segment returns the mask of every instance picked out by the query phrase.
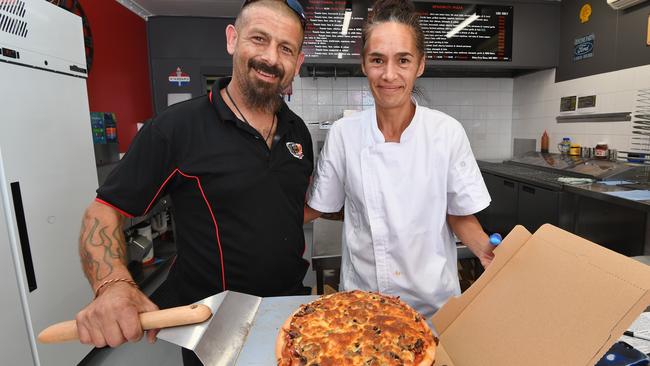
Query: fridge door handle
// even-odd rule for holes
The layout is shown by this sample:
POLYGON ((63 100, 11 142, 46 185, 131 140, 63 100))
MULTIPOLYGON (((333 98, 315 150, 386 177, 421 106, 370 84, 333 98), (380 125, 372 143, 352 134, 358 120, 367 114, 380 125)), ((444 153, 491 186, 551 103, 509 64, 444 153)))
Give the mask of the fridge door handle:
POLYGON ((24 268, 25 268, 29 291, 32 292, 37 289, 37 285, 28 234, 20 186, 20 182, 13 182, 10 184, 13 201, 13 205, 15 214, 23 260, 24 268))

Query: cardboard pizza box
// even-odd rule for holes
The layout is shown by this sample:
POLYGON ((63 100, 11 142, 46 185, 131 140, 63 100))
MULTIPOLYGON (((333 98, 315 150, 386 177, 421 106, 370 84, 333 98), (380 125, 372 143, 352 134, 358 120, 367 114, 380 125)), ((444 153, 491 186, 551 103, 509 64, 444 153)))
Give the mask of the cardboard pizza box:
POLYGON ((583 366, 593 366, 650 303, 650 267, 548 224, 532 234, 521 226, 516 226, 495 251, 495 259, 482 276, 460 297, 450 299, 434 316, 432 320, 440 341, 437 349, 435 366, 583 366))

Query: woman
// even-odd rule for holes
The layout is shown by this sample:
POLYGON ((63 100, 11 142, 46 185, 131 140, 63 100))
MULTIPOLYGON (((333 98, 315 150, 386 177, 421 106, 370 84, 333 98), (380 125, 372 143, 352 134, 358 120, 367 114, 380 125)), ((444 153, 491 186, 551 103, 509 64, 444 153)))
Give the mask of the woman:
POLYGON ((333 125, 321 154, 305 211, 305 221, 311 221, 323 213, 338 212, 345 204, 345 216, 341 279, 342 290, 361 289, 398 295, 428 318, 451 297, 460 293, 457 271, 456 246, 452 231, 476 254, 484 266, 492 260, 492 245, 473 214, 489 206, 490 198, 462 127, 458 121, 440 112, 418 105, 412 97, 415 81, 423 73, 425 65, 424 38, 413 4, 409 1, 380 0, 375 3, 372 18, 363 29, 362 69, 368 80, 375 102, 375 108, 342 119, 333 125))

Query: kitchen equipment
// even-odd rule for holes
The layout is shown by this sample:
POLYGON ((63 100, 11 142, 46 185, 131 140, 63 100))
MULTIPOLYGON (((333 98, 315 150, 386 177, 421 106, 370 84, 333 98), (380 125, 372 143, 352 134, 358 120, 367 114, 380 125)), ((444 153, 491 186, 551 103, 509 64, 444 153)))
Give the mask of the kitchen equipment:
POLYGON ((536 151, 537 140, 535 139, 513 138, 513 154, 518 155, 526 153, 532 151, 536 151))
MULTIPOLYGON (((183 325, 200 323, 208 319, 212 314, 210 307, 200 304, 190 305, 155 311, 142 313, 139 316, 143 330, 159 329, 183 325)), ((41 332, 38 336, 39 343, 60 343, 79 339, 77 327, 75 320, 70 320, 52 325, 41 332)))
POLYGON ((95 162, 88 104, 87 71, 82 18, 48 1, 2 0, 0 6, 0 92, 2 96, 2 116, 0 120, 0 238, 0 310, 0 340, 0 353, 3 365, 75 365, 93 349, 77 342, 51 348, 37 343, 36 336, 39 330, 54 322, 72 317, 74 309, 81 309, 93 297, 79 263, 78 246, 79 221, 98 187, 98 173, 95 162))
POLYGON ((144 263, 153 258, 153 244, 152 240, 143 235, 137 234, 132 236, 131 236, 127 243, 127 248, 129 261, 143 262, 144 263))
POLYGON ((276 363, 274 347, 279 328, 285 321, 301 304, 314 300, 317 296, 295 296, 263 298, 231 291, 226 291, 198 302, 210 307, 214 315, 206 322, 196 325, 190 325, 164 329, 158 334, 158 338, 194 351, 198 357, 205 366, 261 365, 271 365, 276 363))

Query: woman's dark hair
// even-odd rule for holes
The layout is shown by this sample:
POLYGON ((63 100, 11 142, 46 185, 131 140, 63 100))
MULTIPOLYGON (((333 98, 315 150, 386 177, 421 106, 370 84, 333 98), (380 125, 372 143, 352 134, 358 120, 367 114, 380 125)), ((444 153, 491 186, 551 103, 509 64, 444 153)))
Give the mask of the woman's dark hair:
POLYGON ((369 16, 367 21, 363 28, 362 35, 362 55, 365 54, 367 41, 370 36, 372 29, 375 25, 387 22, 394 22, 406 25, 412 30, 416 47, 422 56, 425 54, 424 36, 419 20, 419 16, 412 1, 408 0, 378 0, 373 4, 372 12, 369 16))

